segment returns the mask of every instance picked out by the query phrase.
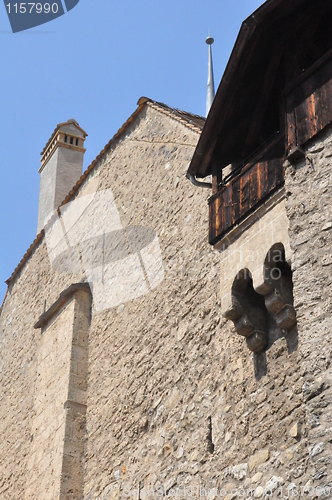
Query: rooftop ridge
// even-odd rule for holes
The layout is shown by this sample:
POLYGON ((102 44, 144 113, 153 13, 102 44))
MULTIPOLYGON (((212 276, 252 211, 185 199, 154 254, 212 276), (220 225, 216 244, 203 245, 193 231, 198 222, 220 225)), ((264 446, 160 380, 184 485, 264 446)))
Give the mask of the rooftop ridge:
POLYGON ((161 102, 149 100, 147 102, 150 107, 157 109, 161 112, 169 116, 179 122, 200 133, 202 130, 205 122, 205 118, 199 115, 181 110, 176 108, 169 107, 169 106, 161 102))

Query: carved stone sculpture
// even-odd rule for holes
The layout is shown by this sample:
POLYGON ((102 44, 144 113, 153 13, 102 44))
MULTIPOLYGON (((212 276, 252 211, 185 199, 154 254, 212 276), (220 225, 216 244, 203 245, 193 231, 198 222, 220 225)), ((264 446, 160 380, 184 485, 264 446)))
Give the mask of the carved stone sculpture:
POLYGON ((296 316, 293 304, 293 290, 291 270, 285 259, 284 247, 280 242, 272 246, 267 255, 264 264, 265 304, 266 308, 275 318, 277 326, 282 329, 289 330, 296 324, 296 316))
POLYGON ((278 328, 289 331, 296 323, 296 314, 293 306, 292 277, 291 270, 285 259, 285 252, 282 243, 277 243, 270 248, 263 265, 264 282, 258 288, 259 293, 254 290, 250 271, 246 268, 239 271, 234 280, 232 288, 232 306, 224 313, 224 317, 233 321, 236 332, 240 335, 245 337, 248 348, 254 352, 261 352, 268 344, 268 331, 269 317, 273 317, 278 328))
POLYGON ((267 312, 264 303, 264 298, 254 291, 251 275, 248 269, 242 269, 237 275, 233 283, 232 290, 232 305, 224 315, 228 319, 233 321, 236 332, 246 338, 246 342, 249 349, 254 352, 259 352, 266 346, 268 341, 267 322, 267 312))

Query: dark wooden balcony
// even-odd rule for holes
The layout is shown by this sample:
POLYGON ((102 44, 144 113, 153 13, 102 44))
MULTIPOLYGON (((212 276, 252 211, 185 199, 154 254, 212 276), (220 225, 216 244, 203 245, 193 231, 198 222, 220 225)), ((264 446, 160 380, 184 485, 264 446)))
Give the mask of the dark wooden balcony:
POLYGON ((284 168, 283 168, 285 149, 285 141, 284 134, 279 134, 271 140, 267 146, 263 149, 253 158, 234 176, 209 199, 209 240, 210 244, 215 244, 232 228, 239 223, 252 212, 270 196, 275 191, 283 185, 284 181, 284 168))

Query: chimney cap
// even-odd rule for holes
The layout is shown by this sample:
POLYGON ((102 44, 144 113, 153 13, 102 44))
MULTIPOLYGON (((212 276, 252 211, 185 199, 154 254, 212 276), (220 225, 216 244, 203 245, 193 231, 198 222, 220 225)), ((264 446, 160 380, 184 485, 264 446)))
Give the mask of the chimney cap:
POLYGON ((80 130, 83 135, 84 139, 88 136, 87 132, 79 126, 78 122, 73 118, 71 118, 65 122, 59 123, 54 130, 54 131, 49 139, 46 144, 41 153, 42 156, 54 138, 61 127, 71 124, 73 124, 80 130))

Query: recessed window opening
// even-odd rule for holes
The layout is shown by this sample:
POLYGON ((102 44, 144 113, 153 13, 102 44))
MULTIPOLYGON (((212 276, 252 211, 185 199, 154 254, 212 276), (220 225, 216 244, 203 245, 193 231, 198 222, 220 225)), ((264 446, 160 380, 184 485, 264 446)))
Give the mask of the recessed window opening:
POLYGON ((65 135, 65 143, 69 142, 68 141, 68 137, 69 136, 65 135))
POLYGON ((77 137, 76 141, 76 145, 77 147, 79 143, 79 139, 77 137))
POLYGON ((73 139, 75 138, 71 137, 70 138, 70 144, 73 145, 73 139))

